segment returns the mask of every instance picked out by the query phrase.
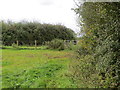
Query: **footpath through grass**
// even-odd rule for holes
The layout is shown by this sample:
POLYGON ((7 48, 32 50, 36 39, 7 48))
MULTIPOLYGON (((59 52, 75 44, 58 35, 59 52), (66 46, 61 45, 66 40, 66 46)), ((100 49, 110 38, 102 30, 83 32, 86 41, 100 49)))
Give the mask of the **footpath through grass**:
POLYGON ((76 86, 71 79, 68 74, 69 74, 68 70, 69 66, 69 64, 73 56, 73 52, 71 51, 65 51, 49 50, 45 50, 41 49, 37 50, 23 50, 7 49, 3 49, 2 52, 2 88, 75 88, 76 86))

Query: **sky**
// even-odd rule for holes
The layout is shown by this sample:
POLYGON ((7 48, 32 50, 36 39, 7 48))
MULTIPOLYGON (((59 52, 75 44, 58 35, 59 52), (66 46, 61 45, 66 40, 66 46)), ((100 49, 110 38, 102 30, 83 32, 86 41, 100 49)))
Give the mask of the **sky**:
POLYGON ((75 8, 75 4, 73 0, 0 0, 0 19, 3 20, 11 20, 17 22, 24 20, 29 21, 37 21, 41 23, 59 24, 60 24, 64 25, 69 28, 70 28, 76 32, 79 32, 79 28, 77 26, 76 17, 77 17, 75 13, 71 8, 75 8))

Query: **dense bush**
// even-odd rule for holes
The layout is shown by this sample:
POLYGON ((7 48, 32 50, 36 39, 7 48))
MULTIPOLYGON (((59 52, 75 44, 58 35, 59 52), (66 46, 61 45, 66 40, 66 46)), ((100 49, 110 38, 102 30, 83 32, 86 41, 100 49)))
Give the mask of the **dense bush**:
MULTIPOLYGON (((80 15, 82 16, 78 18, 79 24, 83 25, 82 26, 82 33, 84 34, 82 38, 81 39, 80 49, 78 51, 80 59, 78 62, 73 65, 73 69, 76 70, 77 70, 75 74, 74 72, 74 76, 78 75, 80 76, 74 77, 78 80, 82 80, 81 79, 91 83, 93 83, 93 87, 104 87, 105 88, 112 87, 112 88, 116 87, 120 87, 120 29, 120 13, 119 15, 120 9, 120 2, 86 2, 79 6, 78 4, 78 8, 75 9, 75 12, 80 15), (88 56, 93 57, 91 58, 87 58, 88 56), (93 71, 94 69, 94 73, 93 71)), ((86 84, 86 87, 92 87, 88 84, 86 84)), ((78 85, 79 87, 79 82, 78 85)))
POLYGON ((48 47, 48 48, 53 49, 64 50, 65 48, 64 41, 59 39, 56 39, 52 40, 52 41, 47 43, 48 47))

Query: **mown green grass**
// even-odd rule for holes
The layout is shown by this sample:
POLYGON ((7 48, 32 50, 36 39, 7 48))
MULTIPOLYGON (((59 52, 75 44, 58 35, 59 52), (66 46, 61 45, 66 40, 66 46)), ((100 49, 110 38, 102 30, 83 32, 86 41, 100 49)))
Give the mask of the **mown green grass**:
POLYGON ((76 86, 68 75, 69 73, 68 68, 69 70, 69 64, 73 56, 73 51, 66 50, 66 51, 48 50, 43 47, 40 47, 42 48, 37 50, 31 49, 33 50, 25 49, 18 50, 16 49, 12 49, 10 46, 9 49, 3 49, 2 52, 2 88, 75 88, 76 86))

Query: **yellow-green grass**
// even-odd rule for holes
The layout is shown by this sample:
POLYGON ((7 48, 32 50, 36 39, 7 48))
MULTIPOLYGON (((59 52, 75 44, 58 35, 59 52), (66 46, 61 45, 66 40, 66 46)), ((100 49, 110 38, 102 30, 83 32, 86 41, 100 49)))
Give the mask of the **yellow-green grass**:
POLYGON ((68 50, 66 51, 49 50, 45 49, 34 50, 24 49, 19 50, 10 48, 8 49, 3 49, 2 52, 2 87, 5 88, 75 88, 76 86, 71 79, 68 74, 69 74, 68 70, 69 68, 69 64, 73 56, 73 52, 68 50))

